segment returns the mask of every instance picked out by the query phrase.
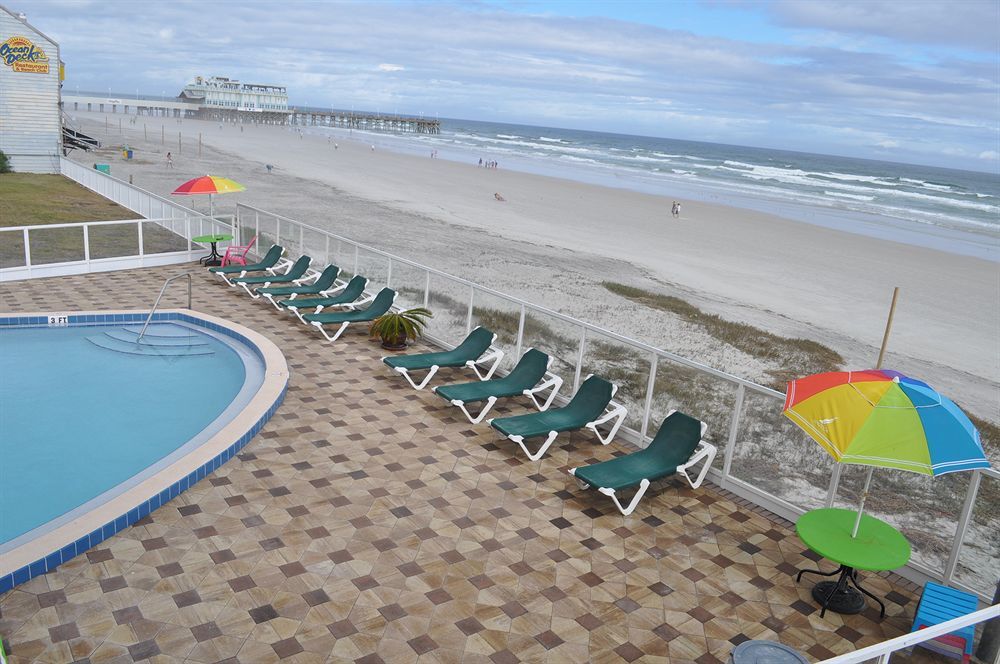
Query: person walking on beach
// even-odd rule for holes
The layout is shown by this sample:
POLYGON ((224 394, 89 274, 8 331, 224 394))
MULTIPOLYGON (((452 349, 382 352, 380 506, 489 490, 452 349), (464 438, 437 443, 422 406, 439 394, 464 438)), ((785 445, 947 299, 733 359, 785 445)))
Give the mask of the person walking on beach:
POLYGON ((167 168, 173 168, 173 162, 171 152, 168 151, 166 158, 167 168))
POLYGON ((679 218, 680 214, 680 203, 676 201, 673 201, 671 209, 671 213, 674 218, 679 218))

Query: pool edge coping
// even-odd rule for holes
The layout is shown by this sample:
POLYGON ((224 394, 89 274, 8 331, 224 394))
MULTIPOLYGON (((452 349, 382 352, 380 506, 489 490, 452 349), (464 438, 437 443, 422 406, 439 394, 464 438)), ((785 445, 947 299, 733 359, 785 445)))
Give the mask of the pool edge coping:
MULTIPOLYGON (((237 454, 266 424, 283 401, 289 380, 288 362, 276 344, 262 334, 232 321, 194 310, 182 309, 162 309, 154 315, 153 321, 182 320, 235 337, 251 347, 264 364, 263 382, 244 409, 198 448, 80 518, 58 527, 6 553, 0 566, 0 593, 6 592, 57 567, 134 524, 199 482, 237 454)), ((141 323, 149 313, 135 310, 107 310, 101 311, 10 313, 0 313, 0 325, 47 325, 50 316, 68 316, 68 324, 107 323, 141 323), (8 323, 11 319, 24 322, 8 323)))

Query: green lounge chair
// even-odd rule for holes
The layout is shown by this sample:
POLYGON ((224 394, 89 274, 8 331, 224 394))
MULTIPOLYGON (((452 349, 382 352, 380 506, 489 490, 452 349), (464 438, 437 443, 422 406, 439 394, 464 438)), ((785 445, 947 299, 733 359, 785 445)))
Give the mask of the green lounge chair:
POLYGON ((293 284, 300 285, 308 281, 307 271, 311 261, 311 257, 303 255, 295 261, 286 273, 275 275, 243 276, 231 278, 231 282, 242 287, 253 299, 261 297, 253 291, 250 287, 267 287, 273 284, 293 284))
POLYGON ((544 353, 535 349, 528 349, 511 371, 505 377, 489 380, 435 387, 435 393, 449 401, 453 405, 458 406, 473 425, 481 422, 497 401, 501 398, 523 395, 530 397, 539 411, 547 411, 563 382, 562 378, 548 371, 552 361, 551 357, 544 353), (478 415, 473 416, 468 410, 465 404, 486 401, 478 415), (543 403, 536 396, 551 387, 551 392, 543 403))
POLYGON ((389 288, 383 288, 375 297, 366 309, 342 312, 305 314, 303 317, 306 322, 316 327, 328 341, 333 342, 344 332, 351 322, 370 322, 389 311, 393 304, 397 295, 395 291, 389 288), (331 337, 323 327, 329 324, 340 324, 337 330, 331 337))
POLYGON ((272 245, 261 261, 257 263, 248 265, 232 265, 213 267, 209 268, 209 271, 218 275, 231 286, 236 287, 230 280, 234 274, 240 278, 250 272, 266 272, 270 274, 276 274, 278 270, 283 269, 291 265, 291 261, 282 258, 285 249, 279 245, 272 245))
POLYGON ((693 488, 698 488, 702 483, 716 455, 717 448, 703 440, 707 424, 678 411, 671 411, 664 420, 656 435, 647 447, 632 454, 587 466, 569 469, 583 487, 592 486, 611 498, 622 514, 627 516, 632 513, 652 481, 680 473, 693 488), (623 507, 615 491, 637 485, 638 489, 627 507, 623 507), (687 470, 703 460, 705 462, 696 479, 692 480, 687 470))
POLYGON ((618 386, 591 374, 583 383, 570 402, 564 407, 546 411, 489 420, 490 425, 504 436, 518 444, 531 461, 540 459, 554 441, 558 433, 588 428, 595 432, 602 444, 607 445, 617 432, 623 422, 627 411, 625 407, 612 401, 618 386), (531 453, 524 443, 525 439, 547 436, 537 452, 531 453), (607 436, 602 436, 597 427, 615 419, 607 436))
POLYGON ((381 361, 394 371, 401 374, 417 390, 422 390, 441 367, 470 367, 481 380, 489 380, 504 356, 503 350, 491 347, 497 336, 485 327, 476 327, 455 349, 448 351, 383 357, 381 361), (427 370, 427 374, 419 384, 414 381, 409 372, 427 370), (492 361, 492 364, 485 374, 480 372, 479 365, 492 361))
POLYGON ((277 286, 257 288, 257 292, 270 302, 277 309, 281 309, 276 298, 280 296, 288 296, 293 300, 300 295, 318 295, 323 296, 333 292, 341 286, 337 281, 340 269, 337 265, 328 265, 315 279, 311 285, 277 286))
POLYGON ((368 282, 367 278, 356 275, 335 295, 318 298, 288 299, 279 301, 278 305, 287 309, 299 318, 305 324, 309 324, 303 317, 306 310, 312 309, 311 313, 321 313, 325 307, 342 307, 353 309, 374 299, 374 295, 365 296, 364 292, 368 282))

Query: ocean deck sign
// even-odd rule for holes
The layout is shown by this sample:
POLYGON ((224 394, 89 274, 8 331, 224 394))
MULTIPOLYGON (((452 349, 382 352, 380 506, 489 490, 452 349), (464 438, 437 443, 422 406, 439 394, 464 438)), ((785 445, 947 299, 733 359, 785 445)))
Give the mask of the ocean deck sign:
POLYGON ((0 58, 5 66, 11 67, 14 72, 49 74, 49 60, 44 51, 26 37, 15 35, 0 45, 0 58))

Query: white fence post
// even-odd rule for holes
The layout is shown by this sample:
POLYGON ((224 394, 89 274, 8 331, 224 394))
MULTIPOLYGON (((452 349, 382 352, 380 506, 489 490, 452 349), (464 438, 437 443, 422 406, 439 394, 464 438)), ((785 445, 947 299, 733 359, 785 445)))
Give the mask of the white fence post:
POLYGON ((31 261, 30 242, 28 229, 23 229, 23 239, 25 262, 26 267, 30 268, 32 264, 31 261))
POLYGON ((517 335, 516 342, 516 356, 515 361, 520 360, 522 353, 526 311, 525 305, 522 303, 520 306, 520 312, 517 335))
POLYGON ((737 440, 740 421, 742 414, 744 400, 746 388, 742 383, 738 385, 735 399, 734 408, 731 419, 728 439, 726 444, 722 475, 722 480, 720 484, 723 489, 727 488, 731 474, 731 469, 737 440))
POLYGON ((475 290, 474 286, 470 286, 470 296, 468 305, 466 325, 466 336, 471 332, 473 316, 474 304, 475 290))
POLYGON ((640 436, 644 444, 647 435, 654 392, 659 356, 654 353, 651 358, 649 374, 647 384, 644 408, 644 413, 642 418, 640 436))
POLYGON ((983 473, 979 470, 975 470, 972 474, 966 496, 956 529, 956 532, 944 573, 943 579, 946 584, 950 584, 953 578, 958 565, 960 552, 970 523, 973 509, 983 473))
POLYGON ((140 257, 144 256, 143 223, 141 220, 137 222, 137 227, 138 249, 139 249, 138 254, 140 257))
POLYGON ((89 265, 90 259, 90 255, 89 230, 89 224, 84 224, 83 227, 84 255, 84 259, 89 265))
POLYGON ((578 351, 574 376, 574 393, 578 390, 581 380, 581 374, 587 336, 587 328, 581 326, 582 331, 578 351))

